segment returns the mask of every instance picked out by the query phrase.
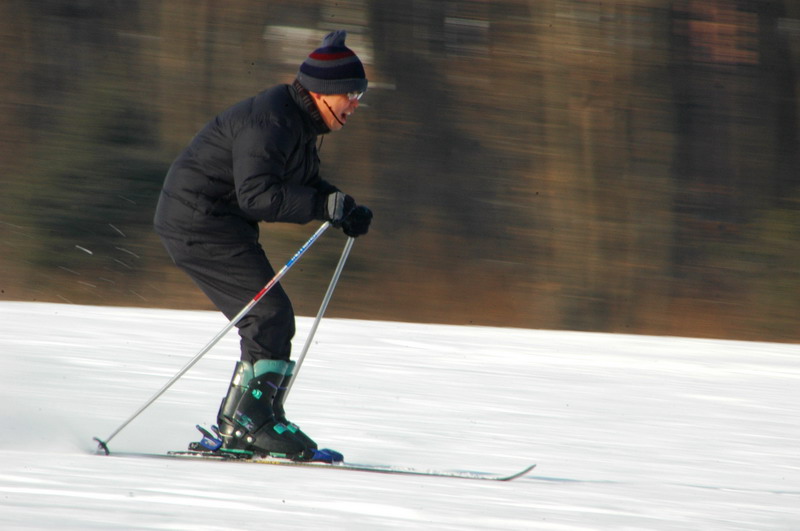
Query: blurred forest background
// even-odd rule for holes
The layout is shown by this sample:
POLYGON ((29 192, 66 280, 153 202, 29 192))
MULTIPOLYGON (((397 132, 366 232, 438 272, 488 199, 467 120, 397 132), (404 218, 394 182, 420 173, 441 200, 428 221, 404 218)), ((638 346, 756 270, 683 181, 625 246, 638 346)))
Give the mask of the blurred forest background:
MULTIPOLYGON (((276 83, 290 82, 304 58, 332 28, 348 29, 348 44, 365 62, 371 87, 344 132, 326 136, 321 149, 323 176, 375 211, 374 228, 356 243, 328 315, 353 318, 783 341, 800 341, 800 134, 799 130, 800 3, 795 0, 494 0, 261 0, 5 0, 0 9, 0 299, 110 305, 211 309, 203 295, 170 261, 150 226, 160 187, 169 164, 200 127, 221 110, 276 83)), ((343 235, 330 230, 282 281, 301 316, 315 314, 344 243, 343 235)), ((277 270, 286 262, 317 226, 262 225, 262 241, 277 270)))

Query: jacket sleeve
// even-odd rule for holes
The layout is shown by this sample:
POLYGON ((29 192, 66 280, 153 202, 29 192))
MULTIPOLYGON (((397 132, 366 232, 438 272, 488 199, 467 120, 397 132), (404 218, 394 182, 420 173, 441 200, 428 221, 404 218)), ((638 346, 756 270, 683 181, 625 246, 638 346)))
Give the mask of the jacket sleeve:
POLYGON ((290 183, 286 179, 286 163, 293 150, 298 149, 299 137, 290 127, 277 121, 256 117, 241 127, 234 138, 232 151, 233 175, 237 199, 240 207, 246 215, 254 219, 273 222, 305 223, 318 218, 322 199, 316 187, 290 183))

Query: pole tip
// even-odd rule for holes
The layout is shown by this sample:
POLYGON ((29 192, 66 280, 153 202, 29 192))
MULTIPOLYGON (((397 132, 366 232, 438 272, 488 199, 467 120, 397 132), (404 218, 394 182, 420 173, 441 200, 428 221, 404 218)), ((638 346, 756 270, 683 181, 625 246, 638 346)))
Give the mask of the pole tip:
POLYGON ((107 443, 96 437, 93 437, 93 440, 97 442, 98 444, 97 452, 98 454, 102 452, 106 455, 110 455, 110 452, 107 443))

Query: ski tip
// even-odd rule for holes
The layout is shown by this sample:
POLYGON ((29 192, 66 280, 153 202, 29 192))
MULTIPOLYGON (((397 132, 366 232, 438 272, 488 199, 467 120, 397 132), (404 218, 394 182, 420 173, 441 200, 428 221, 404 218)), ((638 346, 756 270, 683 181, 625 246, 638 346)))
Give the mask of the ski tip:
POLYGON ((527 474, 536 468, 537 464, 532 464, 523 469, 516 473, 504 477, 498 478, 502 481, 510 481, 521 477, 527 474))
POLYGON ((97 437, 93 437, 93 440, 97 442, 98 443, 98 447, 96 451, 97 454, 103 453, 106 455, 110 455, 110 451, 108 447, 106 442, 103 441, 97 437))

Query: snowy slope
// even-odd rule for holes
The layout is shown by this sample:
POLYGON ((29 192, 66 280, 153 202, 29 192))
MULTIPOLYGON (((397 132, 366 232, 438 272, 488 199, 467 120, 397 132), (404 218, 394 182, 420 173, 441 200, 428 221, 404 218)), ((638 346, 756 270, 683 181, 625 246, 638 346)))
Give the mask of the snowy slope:
MULTIPOLYGON (((106 437, 173 375, 226 323, 215 313, 2 302, 0 316, 0 529, 151 529, 174 530, 259 529, 704 529, 800 529, 800 347, 789 345, 489 328, 473 328, 325 319, 287 404, 291 417, 320 442, 343 452, 350 461, 509 472, 535 461, 539 466, 531 475, 508 484, 237 464, 95 456, 92 436, 106 437)), ((195 435, 193 424, 212 422, 237 356, 237 337, 232 332, 169 391, 111 442, 111 450, 158 451, 183 448, 195 435)), ((301 347, 311 322, 300 320, 296 348, 301 347)))

